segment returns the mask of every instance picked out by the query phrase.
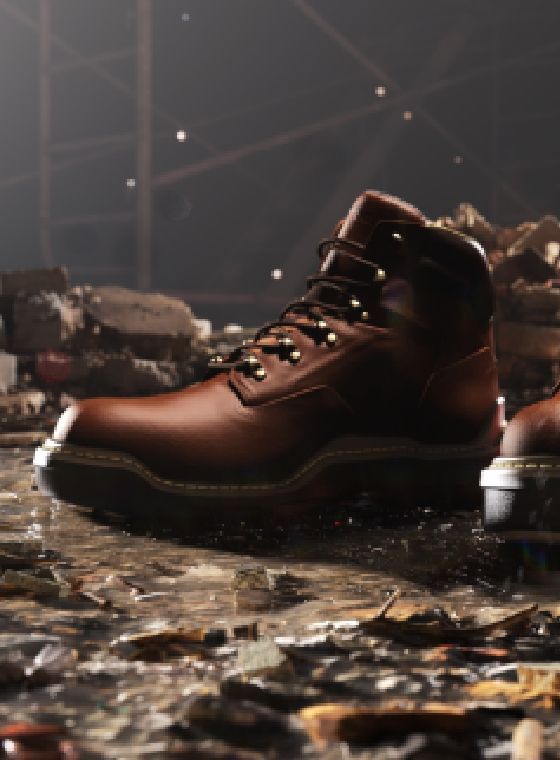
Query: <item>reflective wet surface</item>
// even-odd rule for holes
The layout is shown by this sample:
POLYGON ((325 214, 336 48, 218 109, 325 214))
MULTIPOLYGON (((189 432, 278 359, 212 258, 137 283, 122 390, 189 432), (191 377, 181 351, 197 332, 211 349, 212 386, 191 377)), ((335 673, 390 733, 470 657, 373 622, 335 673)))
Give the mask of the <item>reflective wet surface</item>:
POLYGON ((441 514, 423 506, 402 515, 365 502, 333 509, 306 525, 277 526, 265 534, 238 523, 202 536, 173 537, 161 525, 141 528, 54 502, 34 490, 30 450, 3 451, 0 496, 1 631, 0 636, 0 720, 64 725, 83 757, 376 757, 511 757, 511 733, 522 716, 536 717, 542 723, 548 756, 560 758, 560 729, 556 715, 558 683, 530 693, 501 693, 491 683, 513 682, 518 664, 560 661, 560 603, 556 572, 546 571, 540 552, 526 547, 524 562, 513 561, 497 539, 482 532, 478 513, 441 514), (466 738, 449 731, 396 731, 400 736, 320 743, 307 731, 299 709, 315 704, 383 705, 395 699, 418 705, 434 700, 486 716, 466 738), (481 626, 521 610, 522 620, 491 631, 481 626), (389 599, 387 628, 378 614, 389 599))

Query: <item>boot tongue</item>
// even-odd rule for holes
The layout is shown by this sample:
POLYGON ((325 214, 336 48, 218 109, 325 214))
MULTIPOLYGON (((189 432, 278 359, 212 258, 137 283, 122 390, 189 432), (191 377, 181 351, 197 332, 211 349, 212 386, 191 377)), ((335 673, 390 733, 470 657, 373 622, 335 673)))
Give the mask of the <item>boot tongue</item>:
POLYGON ((372 191, 366 191, 356 199, 338 232, 337 236, 359 244, 366 245, 378 223, 384 221, 407 221, 417 223, 422 223, 426 221, 424 215, 416 208, 395 197, 372 191))
MULTIPOLYGON (((385 269, 391 269, 389 261, 374 259, 381 255, 385 259, 391 256, 391 251, 377 251, 368 249, 368 244, 377 225, 382 222, 407 222, 421 224, 426 222, 424 215, 416 208, 395 197, 372 191, 365 191, 355 201, 347 215, 335 230, 333 236, 363 246, 363 250, 354 250, 354 254, 385 269)), ((373 278, 373 271, 367 266, 333 247, 329 251, 323 260, 320 270, 320 274, 351 279, 364 282, 365 289, 360 288, 354 295, 358 296, 374 319, 381 319, 381 304, 379 291, 369 293, 369 286, 373 278)), ((326 303, 336 304, 340 302, 339 294, 318 282, 308 291, 307 298, 316 298, 326 303)))
MULTIPOLYGON (((408 222, 423 224, 426 220, 422 213, 412 206, 394 197, 373 191, 364 191, 356 200, 345 218, 335 229, 334 236, 364 246, 364 250, 354 252, 362 258, 371 259, 376 253, 367 251, 366 247, 377 225, 381 222, 391 221, 408 222)), ((332 248, 324 259, 321 268, 321 273, 359 279, 364 275, 364 266, 332 248)), ((370 272, 367 275, 369 281, 370 272)))

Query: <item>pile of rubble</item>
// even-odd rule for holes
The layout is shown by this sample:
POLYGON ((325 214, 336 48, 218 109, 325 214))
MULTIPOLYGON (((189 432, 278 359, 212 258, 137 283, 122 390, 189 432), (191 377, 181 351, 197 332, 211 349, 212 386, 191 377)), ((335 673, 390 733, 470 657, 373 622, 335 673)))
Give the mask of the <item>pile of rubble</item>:
POLYGON ((115 286, 92 287, 87 285, 70 287, 66 271, 60 268, 0 273, 0 429, 32 429, 49 424, 71 398, 109 394, 140 395, 167 391, 182 387, 200 378, 206 367, 210 351, 209 324, 195 319, 189 307, 181 300, 158 294, 141 293, 115 286))
POLYGON ((503 228, 491 225, 471 204, 460 204, 452 218, 444 218, 441 222, 477 239, 487 251, 492 269, 497 301, 497 310, 495 324, 495 337, 501 385, 505 395, 509 414, 524 405, 540 399, 554 388, 560 377, 560 221, 550 214, 535 222, 525 222, 514 228, 503 228))

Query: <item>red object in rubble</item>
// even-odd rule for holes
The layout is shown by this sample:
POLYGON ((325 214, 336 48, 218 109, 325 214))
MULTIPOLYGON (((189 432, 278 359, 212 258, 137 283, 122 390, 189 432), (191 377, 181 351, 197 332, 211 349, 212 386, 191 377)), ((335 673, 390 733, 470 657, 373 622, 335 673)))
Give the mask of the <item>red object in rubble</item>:
POLYGON ((0 726, 0 757, 13 758, 17 760, 78 760, 78 753, 72 741, 67 738, 64 727, 50 724, 31 724, 23 722, 0 726))
POLYGON ((72 363, 72 357, 66 354, 55 351, 46 351, 38 354, 36 358, 36 370, 38 375, 45 383, 52 384, 60 383, 66 381, 70 375, 72 363))

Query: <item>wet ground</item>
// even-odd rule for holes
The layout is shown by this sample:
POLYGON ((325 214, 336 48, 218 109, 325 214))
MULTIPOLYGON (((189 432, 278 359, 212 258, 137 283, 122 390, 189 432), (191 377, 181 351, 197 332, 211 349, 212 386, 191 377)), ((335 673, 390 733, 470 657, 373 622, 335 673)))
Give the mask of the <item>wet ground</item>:
POLYGON ((30 449, 3 451, 0 484, 0 621, 0 733, 6 757, 138 758, 271 758, 280 757, 375 758, 526 757, 512 754, 512 733, 523 718, 534 718, 545 748, 537 757, 560 757, 560 724, 556 710, 560 693, 560 587, 557 573, 546 571, 539 551, 526 548, 523 562, 513 561, 496 538, 483 534, 478 513, 440 514, 424 506, 402 516, 364 502, 329 512, 312 524, 255 533, 242 524, 179 540, 166 534, 164 525, 148 536, 139 529, 47 499, 34 490, 30 449), (35 755, 23 754, 28 729, 15 729, 14 740, 1 727, 18 722, 60 726, 68 738, 52 745, 40 738, 35 755), (347 717, 366 707, 373 711, 355 725, 347 717), (327 703, 331 712, 319 720, 311 709, 327 703), (434 726, 430 702, 440 717, 434 726))

